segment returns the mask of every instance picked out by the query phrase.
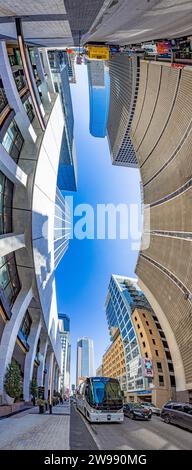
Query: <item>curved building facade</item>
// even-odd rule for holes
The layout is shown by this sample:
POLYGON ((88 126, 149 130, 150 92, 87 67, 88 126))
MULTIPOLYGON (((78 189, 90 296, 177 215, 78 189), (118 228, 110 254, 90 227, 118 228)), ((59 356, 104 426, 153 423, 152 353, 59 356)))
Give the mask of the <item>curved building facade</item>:
POLYGON ((149 63, 141 61, 141 76, 138 97, 131 133, 133 143, 137 157, 142 179, 144 203, 150 206, 150 244, 148 249, 140 252, 136 270, 142 288, 164 327, 169 343, 175 370, 178 398, 183 399, 190 399, 192 392, 192 364, 191 360, 192 336, 192 311, 191 280, 192 272, 191 268, 192 246, 190 207, 191 209, 191 172, 192 104, 192 68, 187 66, 176 68, 166 63, 149 63))
POLYGON ((129 57, 126 53, 120 54, 113 54, 109 62, 110 88, 110 102, 107 129, 108 141, 113 165, 127 166, 132 168, 137 167, 137 161, 135 151, 130 136, 130 131, 134 113, 138 91, 139 79, 139 61, 137 57, 129 57))
MULTIPOLYGON (((47 399, 50 388, 57 390, 61 365, 61 348, 56 298, 55 277, 55 269, 68 244, 65 234, 67 211, 63 198, 57 187, 57 177, 64 127, 64 118, 60 96, 54 93, 51 84, 51 77, 46 80, 45 71, 40 52, 37 48, 26 48, 25 63, 17 43, 0 42, 1 95, 0 124, 0 196, 1 200, 0 223, 0 393, 4 402, 6 398, 4 391, 4 379, 7 367, 13 359, 19 365, 23 386, 21 398, 25 401, 30 400, 30 381, 35 378, 39 387, 44 387, 44 394, 47 399), (55 236, 58 228, 61 236, 55 236), (62 221, 57 225, 58 218, 62 221)), ((46 51, 43 50, 44 60, 48 62, 46 51)))
MULTIPOLYGON (((181 400, 192 400, 192 363, 191 359, 192 341, 192 270, 191 266, 192 254, 191 200, 192 174, 191 153, 192 143, 192 66, 176 66, 170 63, 140 60, 140 67, 138 92, 127 144, 131 139, 141 176, 142 195, 144 206, 150 207, 150 226, 144 229, 142 237, 143 241, 150 236, 150 241, 146 248, 141 248, 136 268, 136 273, 139 279, 139 285, 150 303, 165 333, 173 362, 175 374, 177 398, 181 400)), ((119 63, 119 70, 115 71, 114 83, 119 84, 119 105, 124 110, 130 101, 125 94, 123 82, 119 78, 121 68, 119 63)), ((129 154, 122 165, 129 165, 129 154)), ((120 122, 118 132, 122 132, 123 126, 120 122)), ((113 123, 112 107, 109 118, 113 123)), ((143 220, 145 228, 148 215, 143 220)))

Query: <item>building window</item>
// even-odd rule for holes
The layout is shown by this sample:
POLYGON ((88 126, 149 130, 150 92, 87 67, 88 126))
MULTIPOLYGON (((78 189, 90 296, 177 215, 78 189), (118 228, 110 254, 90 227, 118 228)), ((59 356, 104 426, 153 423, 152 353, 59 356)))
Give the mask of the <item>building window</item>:
POLYGON ((146 346, 146 344, 144 340, 143 343, 142 342, 144 349, 146 346))
POLYGON ((143 338, 143 334, 144 333, 140 332, 140 337, 143 338))
POLYGON ((160 373, 162 370, 162 366, 161 362, 157 362, 157 368, 160 373))
POLYGON ((166 356, 168 360, 172 360, 171 355, 169 351, 165 351, 166 356))
POLYGON ((32 103, 30 96, 24 103, 24 107, 28 116, 28 117, 30 121, 31 122, 32 122, 35 116, 32 103))
POLYGON ((148 353, 146 351, 145 356, 147 359, 148 357, 148 353))
POLYGON ((172 363, 168 363, 168 368, 170 372, 174 372, 173 364, 172 363))
POLYGON ((155 339, 152 339, 153 344, 156 345, 156 343, 155 339))
POLYGON ((143 317, 146 318, 146 316, 143 312, 143 317))
POLYGON ((152 336, 153 333, 151 329, 149 329, 149 332, 152 336))
POLYGON ((165 336, 163 331, 159 331, 159 333, 162 339, 165 339, 165 336))
POLYGON ((149 326, 149 322, 147 321, 146 320, 146 325, 149 326))
POLYGON ((2 112, 7 105, 8 103, 5 92, 3 86, 2 80, 0 78, 0 113, 2 112))
POLYGON ((131 338, 132 340, 135 336, 135 333, 133 329, 132 328, 128 334, 128 335, 131 342, 131 338))
POLYGON ((164 348, 168 349, 168 343, 166 341, 162 341, 163 343, 164 348))
POLYGON ((175 376, 171 375, 170 374, 170 379, 171 387, 175 387, 176 383, 175 382, 175 376))
POLYGON ((140 329, 140 325, 138 324, 137 323, 137 328, 140 329))
POLYGON ((159 375, 159 386, 164 386, 164 379, 163 375, 159 375))
POLYGON ((32 322, 32 321, 28 311, 27 311, 24 318, 22 324, 21 323, 20 333, 21 331, 23 338, 24 336, 24 338, 26 342, 29 336, 32 322))
POLYGON ((12 182, 7 178, 5 176, 1 171, 0 174, 0 234, 8 233, 12 232, 12 206, 13 188, 14 186, 12 182))
POLYGON ((19 157, 24 141, 24 140, 20 131, 15 121, 16 120, 13 120, 8 128, 6 133, 4 136, 2 143, 5 149, 11 157, 17 164, 19 157))
POLYGON ((18 276, 14 254, 13 253, 4 257, 0 257, 0 285, 3 290, 5 296, 10 306, 12 306, 17 296, 20 289, 20 284, 18 276))
POLYGON ((158 350, 155 350, 155 353, 158 358, 159 355, 158 350))
POLYGON ((137 317, 135 315, 135 321, 137 321, 137 317))

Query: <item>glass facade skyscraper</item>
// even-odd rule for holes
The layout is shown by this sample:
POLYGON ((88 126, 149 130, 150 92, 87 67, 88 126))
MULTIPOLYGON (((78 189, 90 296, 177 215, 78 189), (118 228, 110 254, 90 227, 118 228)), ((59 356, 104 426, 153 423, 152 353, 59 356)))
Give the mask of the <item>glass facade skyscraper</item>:
POLYGON ((90 132, 92 136, 97 137, 104 138, 107 133, 107 125, 109 106, 110 88, 110 84, 109 73, 108 68, 104 65, 103 61, 94 60, 92 61, 88 61, 87 66, 88 75, 89 91, 89 98, 90 120, 89 126, 90 132))
POLYGON ((142 358, 140 352, 140 348, 134 326, 132 320, 132 313, 135 308, 144 308, 150 310, 152 310, 147 300, 137 284, 137 280, 130 278, 114 275, 112 275, 109 286, 109 289, 106 301, 106 313, 111 340, 113 336, 113 329, 118 327, 123 341, 126 366, 126 374, 123 379, 123 390, 138 390, 144 388, 149 385, 145 382, 149 379, 143 378, 142 363, 142 358))
POLYGON ((59 163, 57 184, 60 190, 73 191, 77 191, 77 170, 76 151, 74 139, 74 120, 72 103, 69 79, 69 69, 66 60, 66 51, 54 50, 50 50, 48 54, 55 91, 59 93, 61 98, 65 125, 63 132, 59 163))
POLYGON ((69 396, 70 390, 70 369, 71 355, 70 334, 70 319, 67 314, 62 313, 58 313, 59 322, 60 330, 60 335, 62 351, 62 364, 61 368, 60 385, 60 391, 63 396, 69 396))
POLYGON ((81 380, 87 377, 93 376, 94 372, 93 367, 94 356, 93 349, 93 340, 86 337, 82 337, 84 338, 78 339, 77 346, 77 374, 76 381, 78 386, 81 381, 81 380))

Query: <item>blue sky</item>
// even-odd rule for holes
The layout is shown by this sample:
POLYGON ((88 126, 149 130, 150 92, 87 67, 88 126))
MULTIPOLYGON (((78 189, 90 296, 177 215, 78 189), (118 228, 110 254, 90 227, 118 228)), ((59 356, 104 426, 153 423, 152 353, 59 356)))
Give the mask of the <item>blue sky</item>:
MULTIPOLYGON (((102 355, 109 343, 109 338, 104 305, 111 273, 133 276, 138 254, 136 250, 132 252, 130 240, 107 240, 86 240, 78 240, 74 238, 70 242, 69 248, 59 265, 56 272, 57 300, 59 312, 64 312, 70 316, 71 322, 71 343, 72 347, 71 368, 71 383, 75 383, 76 371, 76 345, 78 337, 87 336, 94 340, 95 368, 101 363, 102 355)), ((81 203, 91 204, 95 209, 97 203, 113 203, 140 204, 139 172, 135 169, 113 166, 109 152, 107 138, 101 139, 92 137, 89 133, 89 97, 86 65, 76 65, 77 84, 71 86, 75 124, 75 133, 78 167, 78 189, 74 196, 74 206, 81 203)), ((79 219, 76 216, 75 221, 79 219)))

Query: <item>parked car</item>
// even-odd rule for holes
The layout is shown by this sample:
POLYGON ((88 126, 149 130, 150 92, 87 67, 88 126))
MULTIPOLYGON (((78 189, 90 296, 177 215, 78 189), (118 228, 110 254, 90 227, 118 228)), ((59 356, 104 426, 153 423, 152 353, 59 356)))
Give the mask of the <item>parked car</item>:
POLYGON ((138 403, 128 403, 123 406, 124 414, 124 415, 130 417, 128 418, 135 419, 150 420, 152 415, 152 413, 150 409, 146 407, 145 409, 142 405, 141 405, 138 403))
POLYGON ((187 429, 191 431, 192 431, 192 404, 185 403, 171 402, 167 402, 162 409, 161 413, 161 417, 164 421, 166 424, 171 423, 187 429))
POLYGON ((148 408, 152 411, 152 415, 153 414, 160 416, 161 412, 161 409, 157 407, 152 403, 147 402, 145 403, 146 402, 141 402, 141 405, 146 408, 148 408))

